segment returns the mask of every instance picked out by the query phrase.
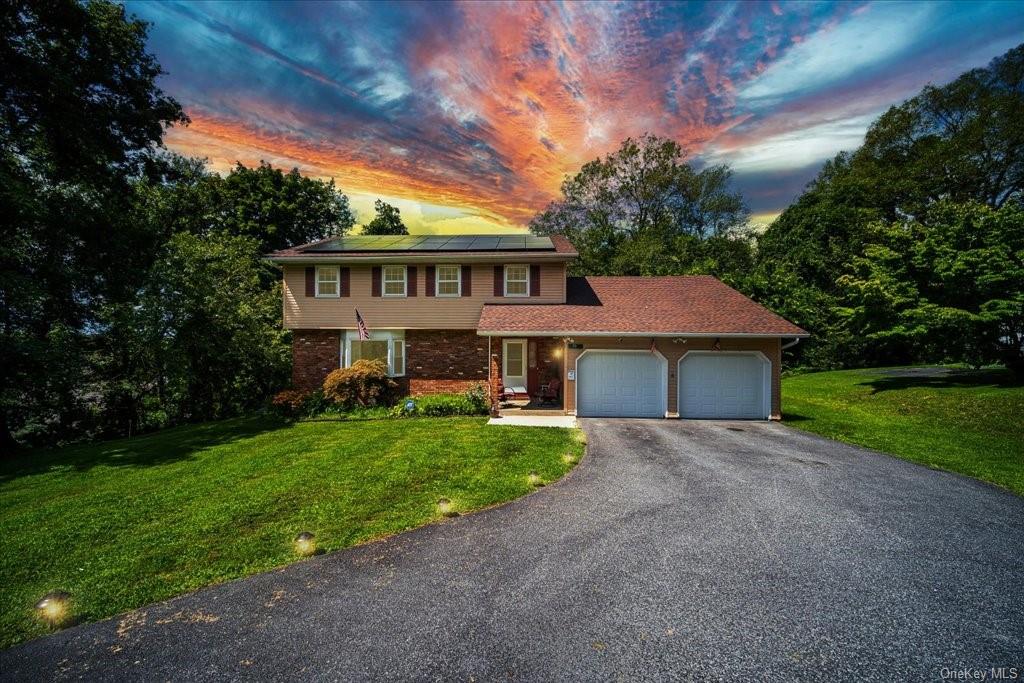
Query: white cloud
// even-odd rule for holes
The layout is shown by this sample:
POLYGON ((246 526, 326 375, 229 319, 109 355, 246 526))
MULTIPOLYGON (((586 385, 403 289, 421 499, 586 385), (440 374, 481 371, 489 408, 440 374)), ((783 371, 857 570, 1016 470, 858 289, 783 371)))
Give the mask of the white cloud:
POLYGON ((771 136, 759 141, 744 144, 742 148, 725 150, 712 145, 703 156, 710 163, 728 163, 736 172, 756 172, 788 170, 802 168, 834 156, 838 151, 855 149, 862 144, 865 132, 878 113, 873 112, 866 115, 834 120, 771 136))
POLYGON ((739 91, 737 101, 751 105, 761 103, 771 104, 792 95, 817 89, 855 75, 859 72, 889 61, 921 39, 921 27, 928 23, 929 15, 942 9, 931 3, 883 3, 871 5, 868 11, 847 18, 842 24, 815 32, 803 42, 789 49, 784 56, 739 91))

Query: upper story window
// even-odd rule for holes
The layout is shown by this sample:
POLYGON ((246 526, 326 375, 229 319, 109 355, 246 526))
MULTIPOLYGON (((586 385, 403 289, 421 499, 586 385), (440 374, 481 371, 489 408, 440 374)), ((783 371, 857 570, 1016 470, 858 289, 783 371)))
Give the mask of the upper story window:
POLYGON ((385 265, 382 270, 383 274, 383 296, 390 296, 403 297, 407 295, 407 270, 405 265, 385 265))
POLYGON ((441 297, 457 297, 461 296, 461 266, 457 265, 438 265, 436 268, 436 296, 441 297))
POLYGON ((316 269, 316 282, 315 297, 339 297, 340 284, 339 267, 335 266, 318 266, 316 269))
POLYGON ((504 293, 505 297, 512 297, 521 296, 525 297, 530 295, 529 280, 530 270, 528 265, 522 264, 510 264, 505 266, 504 293))

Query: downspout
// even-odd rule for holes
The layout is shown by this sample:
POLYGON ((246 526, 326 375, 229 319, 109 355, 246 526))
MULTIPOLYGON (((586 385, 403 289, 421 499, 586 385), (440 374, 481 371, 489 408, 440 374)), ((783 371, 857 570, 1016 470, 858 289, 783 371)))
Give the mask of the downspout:
POLYGON ((490 414, 493 418, 498 416, 493 389, 493 381, 492 372, 493 360, 491 352, 491 335, 487 335, 488 342, 487 351, 487 392, 490 405, 490 414))
POLYGON ((797 337, 791 341, 787 343, 782 345, 780 350, 785 350, 792 347, 796 345, 800 342, 801 338, 797 337))

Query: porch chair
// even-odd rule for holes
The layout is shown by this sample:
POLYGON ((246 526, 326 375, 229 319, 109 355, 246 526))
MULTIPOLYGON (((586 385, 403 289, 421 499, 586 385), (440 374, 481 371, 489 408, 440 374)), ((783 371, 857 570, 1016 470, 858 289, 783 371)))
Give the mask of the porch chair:
POLYGON ((556 378, 545 384, 541 385, 540 390, 535 397, 539 405, 552 404, 557 404, 559 399, 560 380, 556 378))

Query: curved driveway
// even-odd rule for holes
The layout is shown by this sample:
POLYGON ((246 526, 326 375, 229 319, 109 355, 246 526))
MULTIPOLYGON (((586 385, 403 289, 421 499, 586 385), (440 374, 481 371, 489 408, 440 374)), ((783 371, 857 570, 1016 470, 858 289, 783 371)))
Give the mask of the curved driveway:
POLYGON ((96 624, 85 625, 0 653, 0 676, 27 680, 61 678, 173 680, 271 679, 634 680, 754 678, 764 680, 869 678, 938 680, 947 670, 1024 666, 1024 499, 983 484, 770 424, 586 419, 590 455, 566 479, 515 503, 203 591, 96 624))

